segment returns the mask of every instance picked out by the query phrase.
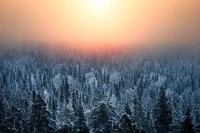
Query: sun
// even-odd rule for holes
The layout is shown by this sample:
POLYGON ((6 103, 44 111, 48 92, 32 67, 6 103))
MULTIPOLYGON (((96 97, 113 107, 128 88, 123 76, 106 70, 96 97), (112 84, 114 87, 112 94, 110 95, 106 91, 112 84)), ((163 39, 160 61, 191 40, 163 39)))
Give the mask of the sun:
POLYGON ((89 0, 89 5, 93 12, 100 14, 98 13, 105 13, 107 10, 108 12, 108 10, 110 7, 109 8, 110 4, 110 0, 89 0))

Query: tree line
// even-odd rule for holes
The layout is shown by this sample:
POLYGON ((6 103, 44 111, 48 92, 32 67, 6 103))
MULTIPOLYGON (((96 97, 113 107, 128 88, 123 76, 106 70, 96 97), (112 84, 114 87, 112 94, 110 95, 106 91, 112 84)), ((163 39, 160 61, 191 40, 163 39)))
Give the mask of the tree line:
MULTIPOLYGON (((47 108, 47 103, 43 100, 41 96, 34 91, 32 95, 32 104, 31 108, 30 117, 28 120, 25 120, 21 111, 22 110, 15 107, 16 106, 11 106, 8 111, 5 109, 3 99, 0 100, 0 131, 7 133, 89 133, 90 130, 95 133, 145 133, 145 131, 148 133, 152 132, 161 133, 166 133, 175 131, 175 130, 181 133, 195 133, 200 131, 200 126, 194 127, 190 113, 190 109, 188 107, 184 119, 180 121, 181 129, 176 129, 176 125, 172 125, 173 121, 172 114, 172 110, 169 103, 165 93, 165 89, 161 87, 160 91, 159 96, 154 107, 154 119, 155 117, 154 123, 149 123, 145 121, 141 121, 141 123, 136 123, 136 119, 140 119, 141 116, 137 115, 137 113, 133 114, 128 103, 124 107, 124 113, 118 121, 116 118, 117 113, 113 107, 106 103, 99 103, 98 107, 94 108, 91 113, 88 120, 88 125, 84 112, 81 100, 77 97, 75 105, 73 106, 74 112, 74 123, 72 124, 69 120, 65 120, 67 124, 60 129, 56 129, 56 125, 54 120, 51 116, 47 108), (137 124, 146 124, 147 130, 141 129, 138 128, 137 124)), ((68 119, 70 119, 70 114, 68 114, 68 119)))
POLYGON ((80 131, 79 126, 92 132, 121 132, 126 129, 142 132, 160 132, 164 128, 170 132, 176 133, 181 131, 183 128, 183 123, 189 123, 185 127, 192 127, 195 132, 199 132, 200 110, 200 56, 193 54, 187 54, 170 53, 157 56, 136 56, 122 57, 109 54, 105 54, 104 57, 93 57, 87 58, 69 52, 64 55, 60 54, 56 55, 49 54, 49 50, 27 49, 23 50, 12 50, 1 53, 0 58, 0 95, 2 102, 0 107, 4 108, 1 114, 3 123, 1 129, 7 129, 16 132, 20 130, 17 125, 26 133, 40 131, 39 124, 50 132, 76 132, 80 131), (166 99, 161 99, 161 86, 165 87, 164 91, 166 99), (32 125, 31 123, 41 119, 46 122, 41 121, 32 125), (169 125, 167 126, 162 123, 164 121, 169 125), (36 112, 43 112, 43 115, 39 114, 36 112))

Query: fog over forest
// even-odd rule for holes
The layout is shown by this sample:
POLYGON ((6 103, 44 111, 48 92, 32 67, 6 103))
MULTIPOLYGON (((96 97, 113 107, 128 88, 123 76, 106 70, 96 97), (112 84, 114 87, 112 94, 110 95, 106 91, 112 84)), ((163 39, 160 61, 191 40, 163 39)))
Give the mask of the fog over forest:
POLYGON ((151 52, 143 54, 123 54, 116 52, 106 51, 101 55, 95 54, 88 56, 88 53, 81 54, 70 51, 64 51, 55 50, 53 52, 41 47, 33 47, 29 48, 21 47, 12 47, 1 52, 0 59, 0 132, 5 133, 101 133, 178 133, 176 132, 187 133, 200 132, 200 58, 199 47, 194 48, 184 47, 178 47, 166 50, 155 50, 151 52))

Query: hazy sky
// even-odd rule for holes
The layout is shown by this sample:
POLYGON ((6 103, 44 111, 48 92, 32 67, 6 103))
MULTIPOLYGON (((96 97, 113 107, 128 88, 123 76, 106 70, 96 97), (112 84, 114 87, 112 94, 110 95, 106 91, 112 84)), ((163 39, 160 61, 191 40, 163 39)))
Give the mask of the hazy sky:
POLYGON ((68 44, 78 47, 81 45, 86 47, 109 46, 125 46, 130 44, 137 48, 137 44, 168 44, 177 43, 200 42, 200 0, 0 0, 0 39, 3 41, 19 42, 17 41, 36 41, 59 42, 68 42, 68 44))

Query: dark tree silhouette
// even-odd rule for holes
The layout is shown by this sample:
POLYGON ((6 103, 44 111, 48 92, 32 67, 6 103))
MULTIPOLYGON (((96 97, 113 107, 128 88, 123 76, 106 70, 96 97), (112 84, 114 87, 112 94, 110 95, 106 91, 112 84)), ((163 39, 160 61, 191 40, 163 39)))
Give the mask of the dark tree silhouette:
POLYGON ((102 102, 99 106, 99 107, 96 108, 92 111, 90 121, 90 125, 92 129, 93 132, 95 133, 99 133, 103 132, 104 133, 108 133, 112 132, 113 128, 114 122, 113 116, 115 116, 114 112, 111 107, 110 107, 107 105, 103 103, 102 102))
POLYGON ((132 114, 132 112, 129 105, 130 104, 126 104, 125 109, 124 110, 127 115, 131 116, 132 114))
POLYGON ((182 123, 182 127, 180 133, 195 133, 193 127, 194 125, 192 123, 192 119, 190 114, 190 110, 188 107, 187 110, 186 114, 185 119, 182 123))
POLYGON ((8 129, 11 129, 15 131, 15 133, 24 133, 25 129, 25 121, 22 114, 21 110, 18 109, 14 106, 12 106, 5 121, 6 125, 10 128, 8 129))
POLYGON ((166 97, 164 88, 161 87, 159 97, 156 104, 154 108, 154 115, 155 123, 155 127, 157 131, 157 132, 162 133, 167 133, 170 129, 170 124, 172 124, 172 111, 168 103, 168 99, 166 97))
POLYGON ((81 106, 79 106, 77 111, 78 111, 77 119, 76 119, 74 128, 74 132, 77 133, 89 133, 89 130, 86 124, 86 119, 84 115, 83 107, 81 106))
POLYGON ((60 100, 62 104, 65 100, 66 104, 68 104, 70 95, 69 89, 69 85, 68 82, 67 77, 62 80, 62 84, 60 88, 60 100))
POLYGON ((39 133, 43 132, 41 133, 48 133, 53 132, 53 128, 50 126, 51 122, 50 117, 49 119, 50 113, 47 111, 46 106, 47 104, 45 102, 39 94, 38 93, 34 101, 33 102, 31 111, 30 118, 28 125, 29 132, 39 133))
POLYGON ((62 129, 60 129, 54 132, 55 133, 73 133, 72 125, 69 123, 68 124, 62 127, 62 129))
POLYGON ((4 106, 3 101, 4 100, 0 99, 0 127, 2 125, 5 118, 5 112, 6 114, 4 106))
POLYGON ((6 132, 10 133, 14 132, 8 128, 7 125, 4 124, 5 120, 6 114, 4 106, 3 101, 4 100, 0 99, 0 132, 5 132, 6 133, 6 132))
POLYGON ((117 133, 139 133, 139 130, 137 129, 135 124, 133 124, 127 114, 124 114, 120 120, 119 125, 119 127, 117 133))

